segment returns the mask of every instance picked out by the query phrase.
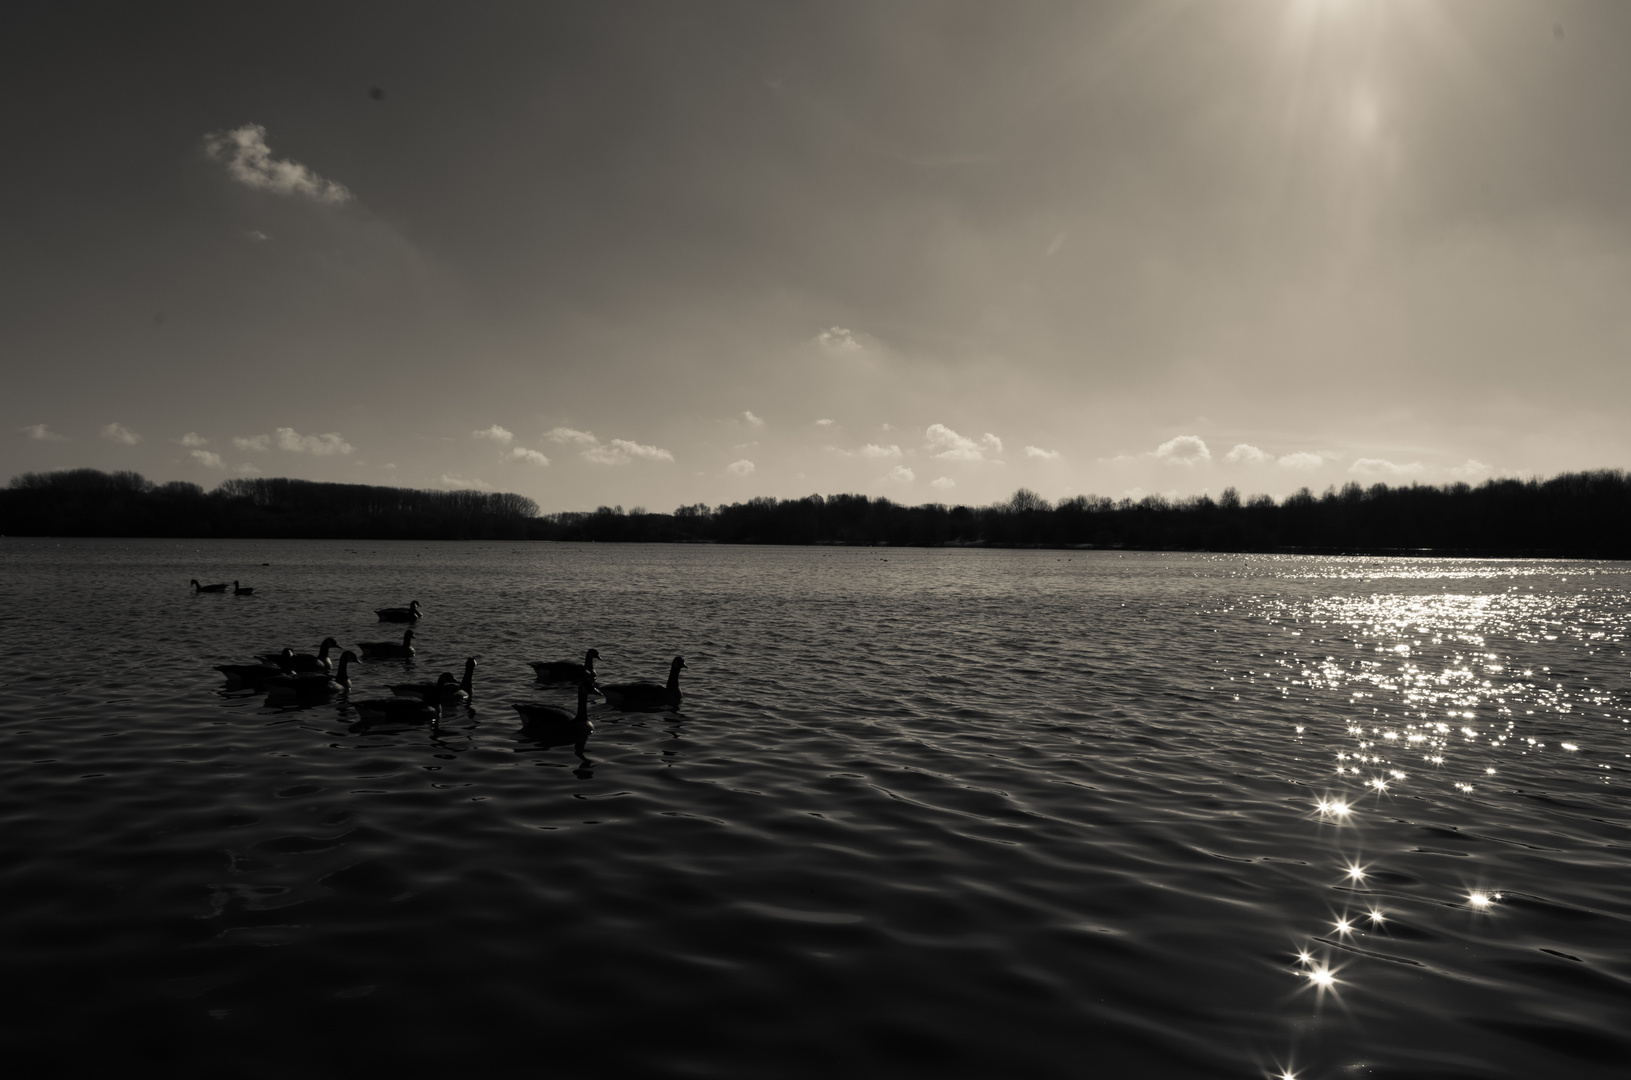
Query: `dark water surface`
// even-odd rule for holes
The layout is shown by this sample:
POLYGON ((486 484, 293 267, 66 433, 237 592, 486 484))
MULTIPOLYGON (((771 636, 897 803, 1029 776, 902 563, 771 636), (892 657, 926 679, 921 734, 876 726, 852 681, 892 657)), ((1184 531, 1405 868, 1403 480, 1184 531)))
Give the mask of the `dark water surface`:
POLYGON ((11 1002, 0 1020, 0 1060, 39 1067, 160 1062, 172 1075, 339 1076, 370 1069, 497 1068, 501 1074, 735 1077, 896 1076, 1618 1076, 1631 1061, 1631 908, 1626 564, 1044 552, 309 542, 64 541, 0 539, 0 936, 11 1002), (370 610, 422 600, 416 661, 367 663, 354 672, 355 699, 480 658, 475 701, 429 727, 353 729, 349 706, 268 709, 260 696, 226 692, 212 667, 273 649, 396 637, 370 610), (537 688, 525 660, 573 658, 599 647, 603 681, 663 677, 674 654, 687 658, 682 715, 619 715, 598 704, 587 759, 522 741, 510 700, 572 701, 567 690, 537 688), (256 597, 190 594, 191 577, 255 585, 256 597))

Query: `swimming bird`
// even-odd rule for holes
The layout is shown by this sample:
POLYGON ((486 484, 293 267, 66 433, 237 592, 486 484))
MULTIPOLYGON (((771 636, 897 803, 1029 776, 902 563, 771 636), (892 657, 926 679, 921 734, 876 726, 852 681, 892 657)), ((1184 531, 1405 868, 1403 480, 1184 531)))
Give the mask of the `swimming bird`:
POLYGON ((415 652, 411 643, 414 636, 414 629, 410 628, 405 631, 401 643, 393 642, 359 642, 359 649, 365 659, 403 659, 412 658, 415 652))
POLYGON ((569 661, 532 661, 528 662, 535 672, 537 681, 546 684, 578 684, 586 675, 591 678, 595 677, 594 663, 600 656, 597 649, 591 648, 586 651, 582 664, 569 661))
POLYGON ((516 702, 512 703, 522 722, 522 735, 551 745, 573 744, 581 756, 588 737, 593 732, 593 725, 587 716, 588 695, 595 690, 592 676, 586 676, 578 682, 578 697, 576 713, 569 713, 557 707, 545 704, 516 702))
POLYGON ((304 672, 270 678, 263 683, 268 692, 268 703, 295 702, 321 702, 350 689, 348 666, 359 659, 354 652, 347 650, 340 655, 337 671, 332 676, 326 672, 304 672))
POLYGON ((380 622, 414 622, 421 618, 423 613, 419 601, 413 599, 407 607, 374 609, 380 622))
POLYGON ((233 595, 245 596, 252 595, 254 591, 253 587, 247 588, 241 587, 239 581, 233 580, 233 595))
POLYGON ((229 586, 225 583, 219 583, 207 585, 201 585, 197 579, 192 579, 190 583, 195 590, 195 593, 224 593, 229 586))
POLYGON ((452 673, 444 672, 436 682, 420 682, 395 684, 390 687, 391 691, 398 696, 413 697, 428 701, 435 700, 445 704, 459 704, 473 696, 473 675, 478 661, 472 657, 466 660, 463 680, 456 680, 452 673))
POLYGON ((672 661, 668 680, 666 686, 650 681, 604 685, 599 687, 607 702, 615 708, 626 711, 645 711, 678 710, 683 700, 679 685, 679 672, 687 666, 682 657, 676 656, 672 661))
MULTIPOLYGON (((245 665, 218 665, 214 669, 222 673, 228 683, 240 686, 258 686, 270 679, 291 674, 291 669, 281 666, 262 663, 245 665)), ((292 650, 284 650, 292 654, 292 650)))
POLYGON ((340 646, 334 637, 327 637, 320 643, 318 654, 294 654, 291 649, 286 648, 279 654, 260 654, 257 658, 265 663, 287 663, 293 672, 319 672, 326 673, 332 670, 333 664, 329 657, 330 650, 340 646))
POLYGON ((362 724, 379 722, 416 723, 437 722, 440 718, 440 704, 410 698, 390 698, 352 702, 362 724))

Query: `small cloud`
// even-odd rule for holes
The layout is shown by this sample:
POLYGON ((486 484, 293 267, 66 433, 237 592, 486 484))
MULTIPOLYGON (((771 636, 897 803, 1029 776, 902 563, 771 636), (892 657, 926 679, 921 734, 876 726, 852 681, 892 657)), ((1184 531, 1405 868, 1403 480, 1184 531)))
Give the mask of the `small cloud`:
POLYGON ((755 466, 753 462, 749 460, 743 459, 732 463, 726 467, 726 471, 732 475, 741 476, 748 476, 755 472, 755 466))
POLYGON ((262 231, 258 230, 250 230, 245 233, 245 237, 252 242, 259 243, 264 242, 270 239, 268 235, 262 231))
POLYGON ((492 490, 492 485, 478 479, 467 479, 444 473, 438 481, 442 486, 454 490, 473 490, 488 491, 492 490))
POLYGON ((599 440, 592 433, 564 427, 557 427, 546 433, 545 437, 557 443, 586 445, 591 446, 598 444, 599 440))
POLYGON ((317 456, 349 455, 354 451, 354 447, 348 443, 337 433, 328 433, 320 435, 301 435, 293 429, 285 427, 276 429, 276 442, 279 448, 288 452, 307 453, 317 456))
POLYGON ((211 134, 204 138, 205 151, 212 159, 224 162, 229 176, 248 187, 286 196, 301 196, 324 204, 340 204, 352 199, 352 194, 343 185, 320 176, 305 166, 291 161, 274 159, 266 142, 266 127, 251 123, 230 131, 211 134))
POLYGON ((513 439, 513 433, 497 424, 493 424, 489 428, 470 432, 472 438, 490 440, 503 445, 508 445, 513 439))
POLYGON ((110 423, 101 429, 101 434, 104 439, 126 445, 134 445, 142 441, 142 437, 138 434, 118 423, 110 423))
POLYGON ((541 452, 521 447, 516 447, 511 449, 509 457, 513 460, 519 460, 540 466, 546 466, 550 464, 549 459, 541 452))
POLYGON ((915 480, 915 472, 910 468, 903 465, 897 465, 888 472, 882 479, 886 481, 903 482, 908 483, 915 480))
POLYGON ((962 436, 944 425, 937 423, 926 428, 925 438, 932 455, 937 458, 951 460, 982 461, 987 453, 1000 453, 1003 448, 1001 440, 993 434, 987 433, 978 441, 962 436))
POLYGON ((1058 451, 1045 449, 1032 445, 1028 445, 1023 449, 1027 457, 1035 458, 1045 460, 1059 460, 1063 455, 1058 451))
POLYGON ((1223 460, 1229 464, 1260 464, 1272 460, 1272 455, 1253 445, 1242 443, 1236 445, 1224 455, 1223 460))
POLYGON ((42 423, 21 427, 18 432, 29 438, 38 441, 58 442, 67 441, 65 437, 50 431, 47 425, 42 423))
POLYGON ((1463 465, 1452 467, 1448 470, 1452 475, 1463 478, 1471 478, 1485 475, 1492 471, 1491 466, 1474 459, 1469 458, 1463 465))
POLYGON ((816 338, 821 347, 831 353, 840 354, 856 353, 862 350, 862 345, 856 341, 850 330, 839 326, 833 326, 819 333, 816 338))
POLYGON ((581 457, 593 464, 616 465, 626 464, 636 459, 674 461, 671 451, 651 445, 645 445, 623 439, 614 439, 604 443, 592 433, 564 427, 556 427, 546 434, 547 438, 558 443, 583 446, 581 457))
POLYGON ((902 449, 897 445, 883 446, 869 443, 862 446, 858 452, 860 456, 872 459, 897 459, 902 457, 902 449))
POLYGON ((208 444, 208 440, 195 432, 187 432, 179 441, 182 446, 191 448, 204 446, 208 444))
POLYGON ((1382 475, 1399 477, 1420 474, 1424 467, 1418 462, 1403 464, 1396 464, 1388 460, 1376 458, 1361 458, 1354 461, 1348 470, 1349 474, 1362 475, 1382 475))
POLYGON ((950 490, 956 486, 956 481, 949 477, 942 476, 930 482, 930 486, 936 489, 943 490, 950 490))
POLYGON ((1276 460, 1279 467, 1301 471, 1309 471, 1322 466, 1325 462, 1325 458, 1320 454, 1308 452, 1293 452, 1282 456, 1276 460))
POLYGON ((1064 245, 1066 238, 1066 233, 1060 231, 1051 241, 1045 251, 1045 256, 1050 257, 1057 253, 1064 245))
POLYGON ((1184 435, 1174 438, 1160 445, 1154 453, 1157 458, 1171 463, 1191 466, 1210 460, 1212 455, 1203 440, 1196 436, 1184 435))
POLYGON ((242 451, 255 452, 265 452, 269 450, 271 445, 271 436, 263 434, 251 437, 244 437, 240 436, 234 437, 232 441, 235 447, 242 451))
POLYGON ((214 452, 198 449, 190 450, 190 457, 203 467, 214 469, 223 469, 227 466, 220 455, 214 452))
POLYGON ((815 424, 819 426, 830 426, 834 424, 834 420, 827 418, 822 418, 815 421, 815 424))
POLYGON ((742 415, 747 423, 756 430, 764 427, 765 421, 761 418, 757 416, 750 410, 745 410, 742 415))

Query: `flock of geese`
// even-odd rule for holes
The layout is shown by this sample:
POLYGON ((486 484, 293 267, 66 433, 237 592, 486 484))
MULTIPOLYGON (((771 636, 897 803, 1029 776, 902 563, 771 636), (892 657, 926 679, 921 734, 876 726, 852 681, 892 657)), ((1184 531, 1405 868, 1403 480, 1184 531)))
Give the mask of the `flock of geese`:
MULTIPOLYGON (((414 653, 415 626, 425 613, 417 599, 407 606, 375 609, 380 622, 409 624, 401 639, 358 643, 356 650, 342 649, 336 637, 325 637, 314 653, 297 653, 291 648, 256 655, 256 663, 216 665, 230 688, 265 691, 267 705, 317 706, 343 697, 360 718, 355 729, 378 723, 438 723, 444 706, 456 706, 473 700, 477 657, 465 660, 462 679, 447 671, 433 681, 390 683, 391 697, 351 700, 352 666, 371 661, 412 660, 414 653)), ((511 702, 520 719, 522 736, 549 746, 572 745, 580 757, 594 726, 588 715, 589 696, 599 694, 615 709, 640 712, 677 711, 682 702, 678 673, 687 666, 681 656, 672 660, 666 684, 653 681, 600 684, 594 668, 600 652, 590 647, 581 661, 530 661, 539 685, 576 687, 576 711, 537 701, 511 702)), ((200 586, 195 578, 191 583, 195 592, 226 593, 226 584, 200 586)), ((234 582, 231 590, 238 596, 253 593, 234 582)))

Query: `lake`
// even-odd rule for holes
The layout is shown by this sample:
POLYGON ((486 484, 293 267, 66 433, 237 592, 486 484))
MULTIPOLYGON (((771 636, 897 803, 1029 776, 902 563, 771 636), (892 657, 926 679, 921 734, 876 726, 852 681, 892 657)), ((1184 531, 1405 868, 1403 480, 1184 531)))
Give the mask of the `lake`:
POLYGON ((1628 631, 1631 567, 1623 563, 1154 553, 451 543, 51 540, 0 538, 0 642, 6 656, 0 742, 0 930, 12 1002, 0 1023, 3 1060, 58 1071, 158 1064, 172 1075, 339 1076, 386 1068, 673 1077, 1622 1076, 1631 1060, 1631 844, 1628 631), (372 609, 422 601, 414 659, 356 666, 351 699, 478 661, 474 699, 431 726, 361 725, 348 703, 272 708, 212 670, 271 650, 400 638, 372 609), (578 659, 592 645, 603 682, 665 678, 671 657, 685 656, 680 713, 621 714, 598 702, 585 757, 523 739, 511 701, 574 704, 570 689, 538 687, 526 661, 578 659), (190 578, 254 586, 254 597, 191 593, 190 578))

